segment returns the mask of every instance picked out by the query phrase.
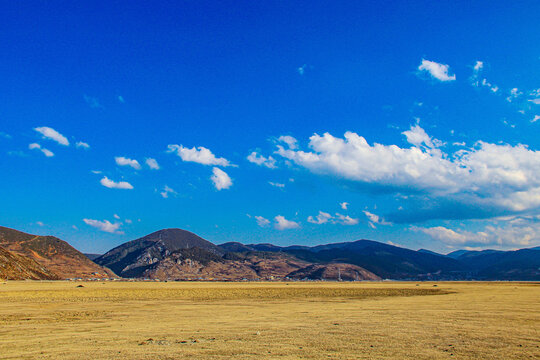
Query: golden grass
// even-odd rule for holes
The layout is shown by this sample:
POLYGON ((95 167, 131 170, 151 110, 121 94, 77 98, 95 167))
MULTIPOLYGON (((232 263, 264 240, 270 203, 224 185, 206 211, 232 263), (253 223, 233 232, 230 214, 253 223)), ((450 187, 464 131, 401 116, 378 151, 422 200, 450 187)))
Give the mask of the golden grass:
POLYGON ((84 282, 0 282, 0 359, 318 359, 452 359, 540 359, 540 285, 527 283, 438 283, 436 287, 429 283, 371 283, 211 283, 84 282))

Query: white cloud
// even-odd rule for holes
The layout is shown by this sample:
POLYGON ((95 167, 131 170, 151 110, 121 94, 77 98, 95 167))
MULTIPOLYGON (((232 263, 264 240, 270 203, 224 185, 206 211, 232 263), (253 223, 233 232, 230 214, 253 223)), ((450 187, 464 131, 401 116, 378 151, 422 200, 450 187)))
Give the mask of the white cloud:
POLYGON ((535 115, 533 119, 531 121, 532 123, 536 122, 540 119, 540 115, 535 115))
POLYGON ((256 152, 254 150, 247 158, 248 162, 254 163, 260 166, 264 166, 272 169, 276 168, 276 164, 275 166, 276 161, 271 155, 267 158, 262 155, 260 155, 256 152))
POLYGON ((288 135, 282 135, 276 140, 279 142, 281 142, 287 144, 289 149, 293 150, 298 148, 297 141, 298 140, 293 137, 288 135))
POLYGON ((347 202, 343 202, 339 204, 341 205, 340 206, 343 210, 347 210, 349 203, 347 202))
POLYGON ((132 159, 124 157, 120 157, 118 155, 115 159, 116 164, 120 166, 129 166, 137 170, 141 170, 141 166, 137 160, 132 159))
POLYGON ((529 101, 537 105, 540 105, 540 98, 535 98, 537 99, 530 99, 529 101))
POLYGON ((307 219, 308 222, 316 224, 322 224, 326 223, 334 217, 330 214, 322 211, 319 211, 319 214, 314 218, 313 216, 309 216, 307 219))
POLYGON ((124 181, 116 182, 111 180, 107 177, 105 175, 100 181, 101 185, 102 185, 108 188, 119 189, 133 189, 133 186, 129 183, 124 181))
POLYGON ((347 225, 354 225, 358 224, 359 220, 355 218, 351 218, 350 216, 337 213, 333 216, 330 214, 319 210, 319 214, 315 218, 312 216, 307 217, 307 221, 314 224, 323 224, 327 223, 347 225))
POLYGON ((66 146, 68 146, 69 142, 67 138, 54 129, 49 127, 36 127, 38 128, 34 128, 34 130, 40 133, 43 137, 43 138, 55 141, 59 144, 66 146))
POLYGON ((112 216, 116 219, 120 219, 120 216, 116 214, 115 214, 112 216))
POLYGON ((303 65, 297 68, 297 71, 299 75, 304 75, 305 71, 307 67, 307 64, 303 64, 303 65))
POLYGON ((540 151, 534 151, 523 145, 494 144, 479 141, 471 148, 458 150, 451 154, 445 154, 440 149, 435 147, 439 141, 428 136, 416 126, 404 133, 413 146, 409 148, 402 148, 396 145, 368 144, 364 138, 353 132, 346 132, 344 138, 337 138, 328 133, 321 136, 317 134, 310 137, 309 147, 312 151, 292 150, 278 145, 277 154, 317 174, 330 175, 350 181, 393 188, 408 192, 420 192, 438 197, 491 209, 514 212, 540 207, 540 151))
POLYGON ((31 150, 38 150, 42 152, 46 157, 53 157, 54 155, 54 153, 49 150, 45 148, 42 148, 40 144, 36 143, 32 143, 27 147, 31 150))
POLYGON ((434 78, 444 82, 448 81, 452 81, 456 80, 456 75, 449 75, 449 65, 442 64, 424 59, 422 61, 418 68, 418 70, 427 72, 434 78))
POLYGON ((213 174, 211 177, 211 179, 215 186, 217 190, 227 189, 231 187, 233 183, 231 179, 227 173, 220 169, 214 166, 213 170, 213 174))
POLYGON ((168 146, 168 152, 174 152, 184 161, 189 162, 193 162, 205 165, 214 165, 226 167, 229 166, 234 166, 227 159, 223 158, 218 158, 208 149, 202 146, 190 148, 183 147, 182 145, 177 145, 173 144, 168 146))
POLYGON ((401 134, 405 135, 407 142, 417 147, 425 146, 429 148, 433 148, 442 146, 443 144, 440 140, 434 139, 427 134, 423 128, 422 128, 418 124, 411 126, 410 130, 405 131, 401 134))
POLYGON ((269 181, 268 183, 272 186, 276 187, 281 188, 283 189, 285 186, 286 185, 282 183, 278 183, 269 181))
POLYGON ((118 230, 122 225, 123 224, 118 222, 112 223, 107 220, 102 221, 91 219, 86 219, 86 218, 82 220, 86 223, 86 224, 105 232, 119 234, 123 234, 123 232, 118 230))
POLYGON ((510 95, 505 99, 509 102, 513 102, 512 101, 517 98, 523 94, 524 93, 518 90, 520 89, 516 88, 512 88, 510 91, 510 95))
POLYGON ((255 216, 256 221, 258 226, 263 227, 265 227, 269 225, 270 223, 271 222, 267 219, 261 216, 255 216))
POLYGON ((165 185, 162 192, 160 192, 160 195, 164 198, 168 198, 170 193, 172 195, 177 195, 177 192, 169 186, 165 185))
POLYGON ((356 218, 351 218, 351 217, 347 215, 343 215, 339 213, 336 213, 336 216, 334 220, 332 220, 336 223, 338 223, 344 225, 354 225, 358 224, 359 220, 356 218))
POLYGON ((79 148, 89 149, 90 148, 89 144, 85 142, 80 141, 76 143, 76 147, 79 148))
POLYGON ((369 220, 373 223, 383 225, 390 225, 391 223, 385 221, 384 219, 377 215, 368 211, 363 211, 363 212, 369 220))
POLYGON ((476 62, 473 68, 475 72, 476 71, 477 72, 483 69, 484 65, 482 61, 476 61, 476 62))
POLYGON ((301 227, 300 226, 300 224, 296 222, 291 220, 287 220, 284 216, 280 215, 278 215, 273 219, 277 222, 274 225, 275 228, 279 230, 293 229, 301 227))
POLYGON ((103 172, 99 170, 92 170, 90 171, 94 174, 100 174, 103 172))
POLYGON ((42 227, 45 225, 43 222, 39 221, 37 221, 36 224, 42 227))
POLYGON ((160 168, 160 167, 157 161, 153 158, 146 158, 145 161, 146 165, 151 169, 155 170, 159 170, 160 168))

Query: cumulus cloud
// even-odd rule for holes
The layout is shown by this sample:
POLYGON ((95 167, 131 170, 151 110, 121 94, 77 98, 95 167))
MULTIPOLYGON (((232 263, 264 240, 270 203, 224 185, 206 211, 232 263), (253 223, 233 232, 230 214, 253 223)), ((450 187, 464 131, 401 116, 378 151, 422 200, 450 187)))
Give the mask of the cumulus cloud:
POLYGON ((90 147, 90 145, 88 143, 80 141, 79 140, 76 144, 77 149, 78 148, 89 149, 90 147))
POLYGON ((214 166, 213 171, 213 175, 211 176, 211 180, 214 184, 215 188, 218 190, 226 189, 230 188, 233 184, 232 180, 231 179, 227 173, 220 169, 214 166))
POLYGON ((260 166, 264 166, 272 169, 276 168, 276 164, 275 166, 276 161, 271 155, 267 158, 262 155, 258 154, 257 152, 253 151, 247 158, 248 162, 254 163, 260 166))
POLYGON ((86 218, 82 220, 86 223, 86 224, 105 232, 119 234, 123 234, 123 232, 119 230, 122 224, 122 223, 118 222, 112 223, 110 221, 106 220, 100 221, 101 220, 87 219, 86 218))
POLYGON ((443 82, 456 80, 456 75, 449 75, 449 66, 445 64, 442 64, 424 59, 423 58, 421 64, 418 66, 418 70, 429 73, 432 77, 443 82))
POLYGON ((175 190, 170 187, 166 185, 165 185, 161 193, 159 194, 164 198, 168 198, 170 194, 171 195, 176 195, 177 193, 175 190))
POLYGON ((442 142, 428 136, 424 130, 416 125, 404 133, 411 147, 403 148, 396 145, 369 144, 364 137, 352 132, 345 133, 344 138, 335 137, 328 133, 322 135, 314 134, 309 141, 310 151, 294 150, 278 145, 276 153, 288 160, 317 174, 334 176, 352 182, 395 191, 420 194, 439 199, 445 199, 458 204, 490 209, 496 209, 500 212, 518 212, 540 207, 540 151, 534 151, 523 145, 495 144, 479 141, 471 148, 460 149, 448 155, 436 146, 442 142))
POLYGON ((41 134, 44 139, 47 139, 52 140, 60 144, 65 146, 69 146, 69 142, 67 138, 54 129, 49 127, 38 127, 34 128, 34 130, 41 134))
POLYGON ((151 158, 146 158, 145 161, 146 165, 151 169, 155 170, 159 170, 160 168, 159 164, 158 163, 155 159, 151 158))
POLYGON ((283 230, 299 228, 300 224, 296 222, 291 220, 287 220, 284 216, 280 215, 276 215, 274 219, 275 221, 274 227, 278 230, 283 230))
POLYGON ((101 185, 102 185, 108 188, 119 189, 133 189, 133 186, 129 183, 124 181, 116 182, 112 180, 111 180, 106 176, 100 180, 101 185))
POLYGON ((533 119, 530 121, 533 123, 538 121, 539 119, 540 121, 540 115, 535 115, 533 119))
POLYGON ((168 145, 168 152, 172 152, 177 154, 183 161, 189 162, 193 162, 205 165, 214 165, 226 167, 229 166, 234 166, 226 159, 221 157, 219 158, 214 155, 210 150, 204 147, 200 146, 199 147, 187 148, 181 145, 171 144, 173 145, 168 145))
POLYGON ((487 246, 502 248, 520 248, 540 245, 540 215, 530 216, 514 216, 493 221, 487 221, 485 225, 478 231, 473 231, 458 229, 452 229, 444 226, 422 227, 412 226, 411 230, 417 232, 422 232, 437 241, 443 242, 447 247, 452 248, 487 246), (498 220, 504 220, 501 224, 498 220))
POLYGON ((347 210, 348 208, 349 203, 347 202, 342 202, 341 204, 340 202, 340 206, 343 210, 347 210))
POLYGON ((32 143, 27 147, 31 150, 38 150, 42 152, 46 157, 53 157, 54 155, 54 153, 49 150, 45 148, 42 148, 40 144, 36 143, 32 143))
POLYGON ((124 157, 120 157, 118 155, 115 159, 116 164, 120 166, 129 166, 137 170, 141 170, 141 166, 137 160, 132 159, 124 157))

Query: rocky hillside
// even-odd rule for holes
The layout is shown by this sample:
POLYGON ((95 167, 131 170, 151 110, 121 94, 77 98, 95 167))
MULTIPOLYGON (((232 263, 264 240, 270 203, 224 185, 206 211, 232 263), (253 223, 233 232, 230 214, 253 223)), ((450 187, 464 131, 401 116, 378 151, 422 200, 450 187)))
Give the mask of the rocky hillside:
POLYGON ((154 265, 169 257, 174 251, 197 248, 203 250, 212 255, 223 255, 224 251, 217 246, 188 231, 177 229, 165 229, 150 234, 141 238, 127 242, 111 250, 94 260, 98 264, 108 267, 120 276, 137 278, 149 275, 147 269, 155 268, 154 265))
POLYGON ((0 279, 13 280, 23 280, 27 279, 38 280, 50 280, 59 279, 59 277, 46 268, 30 258, 24 257, 10 252, 0 247, 0 279))
POLYGON ((41 236, 33 235, 4 227, 0 227, 0 246, 12 253, 34 261, 50 272, 60 279, 75 278, 86 278, 117 277, 114 273, 107 269, 93 262, 66 242, 52 236, 41 236))

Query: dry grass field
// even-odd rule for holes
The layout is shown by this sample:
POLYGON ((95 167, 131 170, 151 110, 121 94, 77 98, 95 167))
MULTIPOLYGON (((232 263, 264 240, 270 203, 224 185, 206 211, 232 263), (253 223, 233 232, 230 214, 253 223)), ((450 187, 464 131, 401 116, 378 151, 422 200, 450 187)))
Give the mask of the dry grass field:
POLYGON ((524 283, 436 283, 343 283, 197 283, 111 282, 0 282, 0 359, 335 359, 540 359, 540 284, 524 283))

